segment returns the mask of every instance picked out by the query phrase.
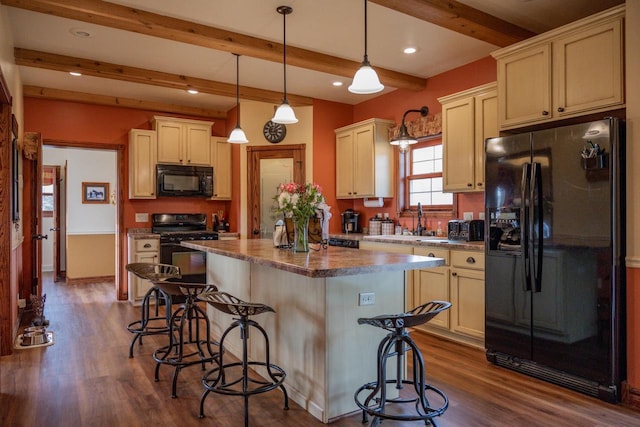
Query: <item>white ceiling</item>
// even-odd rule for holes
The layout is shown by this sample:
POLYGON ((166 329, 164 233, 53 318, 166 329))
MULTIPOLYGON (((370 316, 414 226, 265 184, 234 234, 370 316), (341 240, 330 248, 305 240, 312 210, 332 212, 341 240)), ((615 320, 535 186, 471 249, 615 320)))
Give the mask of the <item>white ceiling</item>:
MULTIPOLYGON (((275 10, 278 5, 290 5, 294 12, 287 16, 287 45, 307 49, 358 62, 362 61, 364 37, 363 1, 357 0, 112 0, 119 4, 282 43, 283 19, 275 10)), ((230 53, 5 6, 0 6, 7 9, 15 47, 95 60, 235 84, 235 57, 230 53), (92 37, 82 39, 71 34, 72 28, 88 31, 92 37)), ((485 57, 497 47, 394 11, 371 2, 368 6, 368 52, 371 65, 426 78, 485 57), (402 49, 408 46, 418 47, 418 53, 411 55, 402 54, 402 49)), ((235 105, 235 98, 204 94, 190 95, 183 91, 89 76, 73 77, 63 72, 19 66, 23 84, 29 85, 226 111, 235 105)), ((537 33, 556 27, 615 5, 620 0, 458 0, 465 4, 537 33)), ((287 93, 351 104, 355 104, 379 95, 354 95, 348 92, 349 78, 288 66, 287 71, 287 93), (343 81, 341 88, 332 86, 333 81, 343 81)), ((240 85, 281 92, 283 87, 283 66, 281 62, 273 62, 242 56, 240 60, 240 85)), ((388 86, 382 94, 396 89, 388 86)))

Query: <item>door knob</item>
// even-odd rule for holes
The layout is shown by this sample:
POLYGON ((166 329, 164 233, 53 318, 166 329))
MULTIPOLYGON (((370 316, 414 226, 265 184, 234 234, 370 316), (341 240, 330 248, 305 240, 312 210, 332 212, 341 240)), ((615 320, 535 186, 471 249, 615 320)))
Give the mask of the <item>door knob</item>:
POLYGON ((60 228, 58 227, 54 228, 50 228, 50 231, 60 231, 60 228))
POLYGON ((36 234, 31 238, 34 240, 38 240, 47 239, 48 237, 48 235, 36 234))

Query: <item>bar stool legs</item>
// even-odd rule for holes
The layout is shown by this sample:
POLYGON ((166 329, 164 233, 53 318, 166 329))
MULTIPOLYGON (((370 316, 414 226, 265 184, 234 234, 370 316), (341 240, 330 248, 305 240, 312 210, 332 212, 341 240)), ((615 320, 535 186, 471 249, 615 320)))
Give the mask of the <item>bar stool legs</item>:
POLYGON ((220 340, 220 348, 224 349, 224 342, 229 334, 238 327, 242 343, 242 359, 238 362, 224 363, 224 350, 220 352, 219 366, 213 368, 204 375, 202 382, 205 389, 200 400, 200 418, 204 418, 204 402, 210 392, 243 397, 244 403, 244 426, 249 427, 249 397, 255 394, 262 393, 280 388, 284 396, 284 410, 289 409, 288 402, 288 394, 283 384, 286 374, 284 370, 270 361, 270 347, 267 333, 258 323, 250 319, 249 316, 268 311, 274 311, 271 307, 261 304, 246 303, 228 294, 221 292, 213 292, 211 293, 204 293, 198 297, 211 304, 216 308, 226 313, 239 316, 224 332, 220 340), (248 348, 249 332, 251 328, 261 333, 265 343, 265 361, 248 361, 248 348), (265 379, 251 372, 256 367, 266 372, 265 379))
POLYGON ((406 328, 425 323, 439 313, 449 308, 451 304, 447 302, 433 301, 415 308, 407 313, 396 315, 384 315, 371 318, 364 318, 358 319, 358 324, 367 324, 385 329, 391 332, 379 343, 377 355, 377 380, 362 385, 355 393, 354 398, 357 405, 362 411, 363 418, 362 422, 367 424, 369 415, 374 416, 370 426, 376 426, 384 419, 388 419, 400 421, 416 421, 423 420, 426 425, 437 425, 434 418, 443 414, 448 407, 449 402, 445 393, 427 382, 425 378, 425 366, 422 353, 410 336, 406 328), (414 392, 409 396, 388 397, 387 384, 394 384, 399 393, 407 385, 411 385, 414 392), (412 379, 403 379, 403 359, 409 351, 412 356, 412 379), (395 378, 387 379, 387 362, 392 357, 396 357, 395 378), (411 412, 397 410, 392 410, 388 404, 413 404, 415 411, 411 412), (431 406, 428 395, 436 398, 440 406, 431 406))

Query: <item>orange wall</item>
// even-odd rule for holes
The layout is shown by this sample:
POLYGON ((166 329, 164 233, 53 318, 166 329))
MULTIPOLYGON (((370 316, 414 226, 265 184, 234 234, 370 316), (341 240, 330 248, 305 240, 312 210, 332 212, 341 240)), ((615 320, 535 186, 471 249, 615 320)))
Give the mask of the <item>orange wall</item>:
MULTIPOLYGON (((24 127, 26 132, 40 132, 43 140, 53 140, 120 145, 128 146, 128 133, 131 128, 151 129, 151 121, 154 115, 167 115, 167 114, 150 111, 50 100, 31 98, 24 98, 24 127)), ((125 173, 125 182, 121 184, 125 195, 124 204, 124 228, 151 228, 150 221, 146 223, 135 222, 135 213, 182 212, 204 212, 208 214, 209 227, 211 224, 211 213, 221 210, 229 211, 229 202, 210 201, 194 198, 146 200, 129 200, 127 196, 128 192, 128 173, 125 173)), ((212 135, 226 135, 226 121, 218 119, 204 119, 196 117, 178 116, 171 113, 171 117, 182 117, 210 121, 214 122, 212 135)), ((128 171, 128 149, 125 149, 125 171, 128 171)))

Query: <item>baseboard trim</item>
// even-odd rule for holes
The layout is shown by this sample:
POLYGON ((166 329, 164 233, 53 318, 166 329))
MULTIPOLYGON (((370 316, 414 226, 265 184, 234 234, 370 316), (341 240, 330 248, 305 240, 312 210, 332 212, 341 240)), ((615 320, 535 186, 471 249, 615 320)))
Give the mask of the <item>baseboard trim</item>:
POLYGON ((70 285, 81 284, 86 284, 100 282, 115 282, 115 275, 111 276, 99 276, 95 277, 77 278, 71 278, 67 277, 66 283, 70 285))
POLYGON ((640 389, 630 386, 627 381, 623 381, 621 385, 622 391, 622 402, 624 405, 636 410, 640 410, 640 389))

